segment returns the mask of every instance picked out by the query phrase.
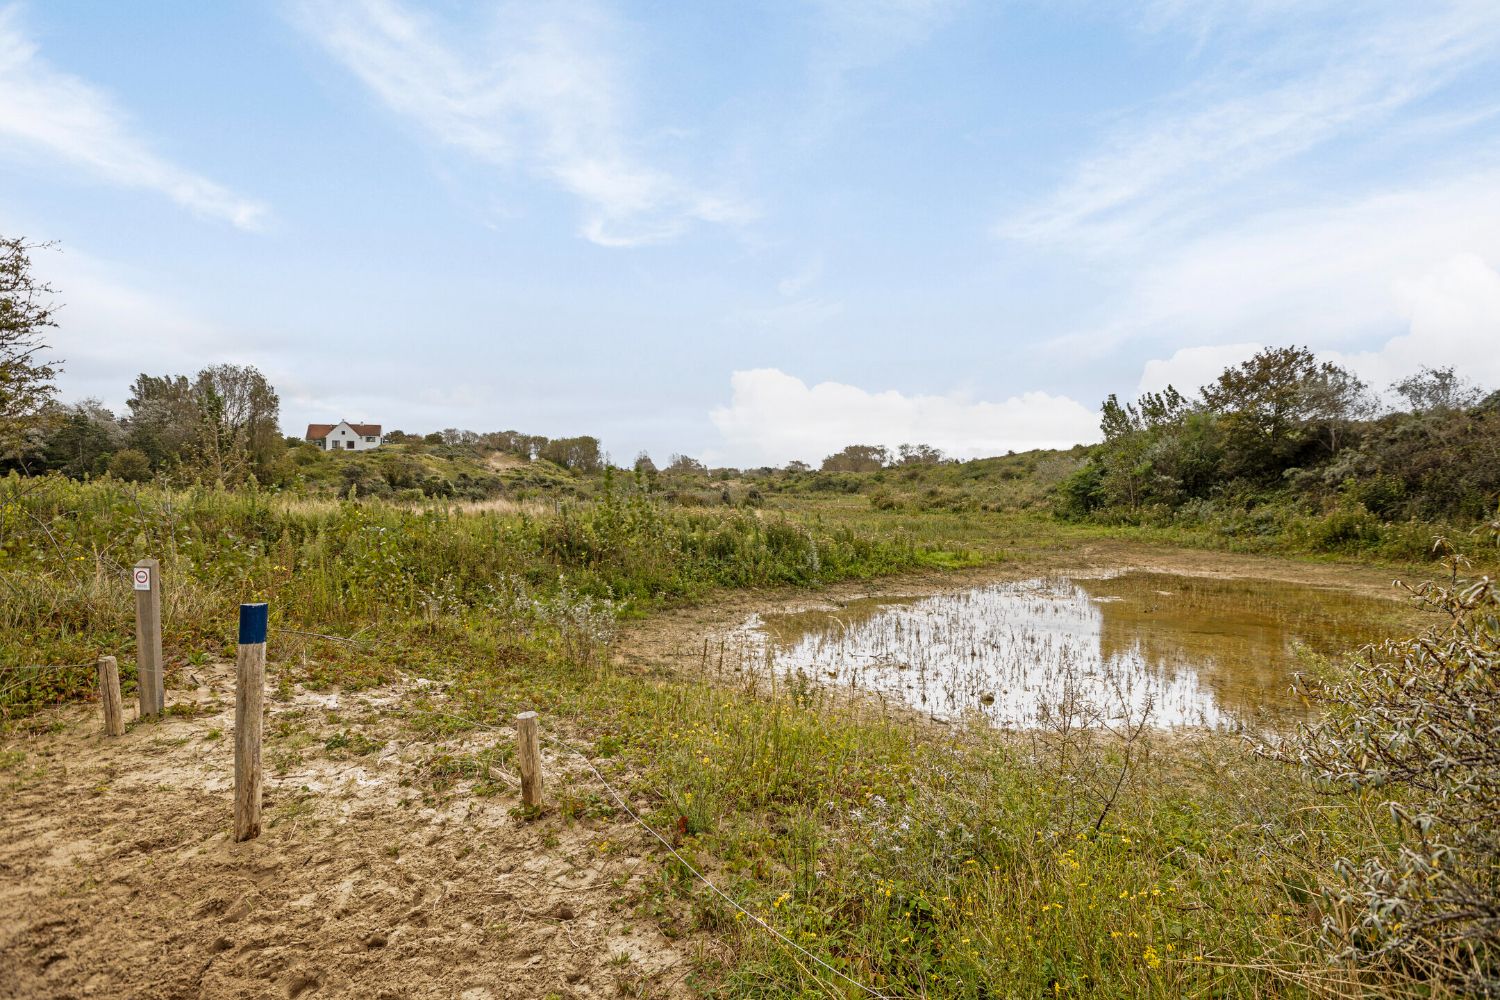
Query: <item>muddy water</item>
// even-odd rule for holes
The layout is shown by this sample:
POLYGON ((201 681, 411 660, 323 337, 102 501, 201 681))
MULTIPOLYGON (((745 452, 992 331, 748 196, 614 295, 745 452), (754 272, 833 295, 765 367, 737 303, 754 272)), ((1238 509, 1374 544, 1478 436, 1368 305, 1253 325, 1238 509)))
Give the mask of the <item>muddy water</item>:
POLYGON ((1291 689, 1293 673, 1304 668, 1306 652, 1332 657, 1398 631, 1412 620, 1401 604, 1323 588, 1267 581, 1214 579, 1135 571, 1095 578, 1059 577, 993 584, 962 591, 910 598, 857 600, 839 608, 750 617, 735 634, 749 661, 786 683, 835 685, 877 693, 943 719, 980 711, 996 726, 1024 728, 1055 724, 1065 718, 1079 724, 1147 723, 1158 727, 1203 726, 1218 728, 1283 726, 1307 711, 1291 689))

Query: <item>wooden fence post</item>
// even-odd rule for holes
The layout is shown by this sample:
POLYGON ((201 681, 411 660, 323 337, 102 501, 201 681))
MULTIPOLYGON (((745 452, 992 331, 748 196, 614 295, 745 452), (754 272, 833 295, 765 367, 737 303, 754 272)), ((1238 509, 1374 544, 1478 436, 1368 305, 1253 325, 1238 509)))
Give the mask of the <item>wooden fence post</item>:
POLYGON ((234 840, 242 843, 259 835, 262 791, 261 753, 263 722, 264 673, 268 619, 268 604, 240 604, 238 648, 236 668, 234 840))
POLYGON ((519 714, 516 718, 516 725, 518 749, 518 764, 521 780, 523 806, 536 808, 541 806, 543 785, 537 715, 533 710, 519 714))
POLYGON ((101 705, 104 717, 104 731, 107 736, 116 737, 123 735, 124 727, 122 708, 122 700, 116 656, 99 656, 97 663, 101 705))
POLYGON ((140 705, 140 718, 160 716, 164 709, 164 684, 162 667, 161 612, 161 586, 159 561, 153 558, 139 560, 131 572, 136 599, 136 633, 138 682, 140 705))

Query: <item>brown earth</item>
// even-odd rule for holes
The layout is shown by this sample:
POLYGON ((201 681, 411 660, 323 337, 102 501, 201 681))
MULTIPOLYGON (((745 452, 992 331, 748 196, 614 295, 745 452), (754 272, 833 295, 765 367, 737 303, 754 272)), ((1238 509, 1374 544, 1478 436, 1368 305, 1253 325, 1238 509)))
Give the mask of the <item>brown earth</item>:
MULTIPOLYGON (((169 705, 196 713, 132 725, 121 739, 105 739, 97 706, 75 706, 50 715, 51 731, 0 742, 0 997, 285 998, 573 998, 687 995, 685 948, 632 911, 658 864, 644 853, 644 832, 609 818, 566 820, 555 810, 532 822, 514 814, 519 794, 497 767, 485 788, 473 777, 433 795, 431 774, 446 761, 512 740, 504 733, 417 742, 395 715, 412 684, 346 694, 293 691, 287 700, 268 699, 264 833, 250 843, 231 842, 233 667, 190 667, 196 690, 167 692, 169 705), (339 746, 345 731, 374 741, 339 746)), ((545 771, 554 788, 588 787, 579 764, 544 749, 545 771)))

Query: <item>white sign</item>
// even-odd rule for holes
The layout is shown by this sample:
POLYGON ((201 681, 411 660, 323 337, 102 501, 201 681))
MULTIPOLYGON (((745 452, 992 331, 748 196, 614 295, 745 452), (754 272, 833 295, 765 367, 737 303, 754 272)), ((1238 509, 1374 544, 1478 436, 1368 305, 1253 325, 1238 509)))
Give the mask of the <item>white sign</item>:
POLYGON ((133 570, 133 582, 134 590, 139 591, 151 591, 151 570, 147 567, 138 567, 133 570))

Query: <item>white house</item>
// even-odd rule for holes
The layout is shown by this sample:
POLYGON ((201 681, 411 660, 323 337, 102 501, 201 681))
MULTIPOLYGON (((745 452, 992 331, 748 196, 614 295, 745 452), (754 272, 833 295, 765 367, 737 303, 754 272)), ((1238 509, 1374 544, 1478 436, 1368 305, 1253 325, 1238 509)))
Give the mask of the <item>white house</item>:
POLYGON ((309 424, 305 439, 318 445, 325 450, 354 451, 375 449, 380 446, 382 438, 382 427, 377 424, 353 424, 342 420, 336 424, 309 424))

